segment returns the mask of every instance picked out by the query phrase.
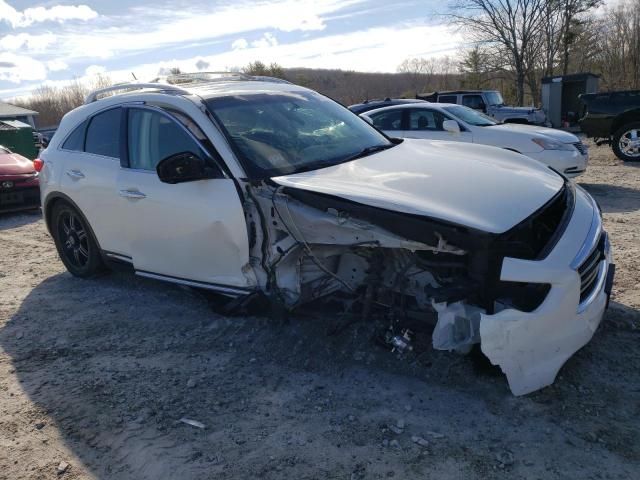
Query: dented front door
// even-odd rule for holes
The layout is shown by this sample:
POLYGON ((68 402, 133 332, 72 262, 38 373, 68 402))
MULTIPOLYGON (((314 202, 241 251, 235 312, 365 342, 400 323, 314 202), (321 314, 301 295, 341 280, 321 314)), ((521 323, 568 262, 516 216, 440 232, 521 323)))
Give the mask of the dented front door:
POLYGON ((242 205, 233 180, 229 178, 206 179, 175 184, 161 183, 155 169, 160 160, 179 152, 190 152, 202 156, 206 155, 196 139, 171 116, 162 111, 145 107, 131 107, 128 112, 127 159, 118 173, 116 191, 119 198, 123 223, 127 227, 120 233, 126 236, 132 263, 138 273, 164 276, 177 281, 185 280, 225 286, 248 287, 252 283, 243 272, 249 260, 248 236, 242 205))

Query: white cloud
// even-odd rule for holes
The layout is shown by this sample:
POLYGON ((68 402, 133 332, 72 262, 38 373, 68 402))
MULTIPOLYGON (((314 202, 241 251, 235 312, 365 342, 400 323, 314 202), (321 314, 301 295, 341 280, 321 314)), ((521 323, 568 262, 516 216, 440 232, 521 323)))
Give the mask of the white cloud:
MULTIPOLYGON (((325 26, 324 17, 341 9, 363 2, 364 0, 264 0, 260 2, 239 2, 226 6, 218 6, 207 12, 198 11, 177 13, 173 11, 154 9, 153 14, 146 23, 143 30, 138 23, 127 22, 124 18, 121 24, 101 29, 94 28, 88 29, 83 33, 75 32, 62 40, 62 50, 71 57, 94 57, 107 58, 117 53, 136 52, 159 48, 163 46, 208 40, 246 32, 265 30, 277 30, 287 32, 298 31, 323 30, 325 26)), ((144 16, 144 8, 137 8, 136 15, 144 16)), ((239 42, 235 47, 241 47, 243 43, 239 42)))
POLYGON ((23 81, 35 81, 46 79, 47 69, 43 63, 25 55, 18 55, 8 52, 0 52, 0 80, 5 80, 17 84, 23 81))
POLYGON ((10 34, 0 38, 0 50, 14 51, 22 49, 29 51, 42 51, 56 41, 56 36, 50 33, 32 35, 27 33, 20 33, 18 34, 10 34))
POLYGON ((263 37, 258 40, 251 42, 251 46, 254 48, 261 48, 277 46, 278 42, 274 35, 268 32, 263 35, 263 37))
POLYGON ((69 68, 68 64, 61 60, 57 59, 56 60, 52 60, 47 62, 46 65, 48 70, 52 72, 59 71, 63 71, 68 69, 69 68))
POLYGON ((97 17, 98 13, 86 5, 75 5, 71 6, 61 5, 55 5, 51 7, 38 7, 28 8, 22 11, 16 9, 10 5, 4 0, 0 0, 0 19, 9 23, 13 28, 26 26, 47 21, 55 21, 60 23, 69 20, 81 20, 86 21, 97 17))
POLYGON ((387 27, 374 28, 343 34, 328 36, 292 43, 269 45, 232 50, 216 55, 180 59, 176 58, 160 62, 128 67, 125 69, 105 72, 115 81, 129 80, 132 71, 140 80, 148 80, 157 77, 159 71, 167 71, 171 68, 178 67, 184 72, 197 71, 199 63, 204 61, 210 65, 206 68, 216 71, 230 70, 229 66, 242 66, 258 59, 268 64, 274 62, 286 67, 330 68, 375 72, 396 72, 397 67, 406 57, 438 57, 446 55, 455 56, 461 49, 462 39, 459 33, 446 25, 428 25, 418 24, 398 24, 387 27))
POLYGON ((231 45, 232 50, 239 50, 247 48, 249 44, 247 40, 243 38, 242 38, 235 40, 231 45))
POLYGON ((85 75, 88 76, 92 76, 105 74, 107 71, 105 67, 100 65, 91 65, 85 69, 85 75))

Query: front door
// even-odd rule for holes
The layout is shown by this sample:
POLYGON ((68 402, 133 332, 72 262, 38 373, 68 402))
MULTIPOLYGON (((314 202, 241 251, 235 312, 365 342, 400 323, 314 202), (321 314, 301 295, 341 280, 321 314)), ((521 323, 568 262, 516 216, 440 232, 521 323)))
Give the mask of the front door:
POLYGON ((205 158, 210 156, 195 136, 173 117, 164 111, 154 107, 132 107, 127 109, 127 158, 117 177, 117 193, 124 211, 126 228, 122 231, 127 238, 134 268, 140 273, 219 285, 243 287, 251 286, 243 272, 249 260, 248 236, 243 209, 234 181, 220 172, 220 178, 208 179, 175 184, 161 183, 155 169, 160 160, 177 153, 189 152, 205 158))
POLYGON ((463 142, 473 142, 473 137, 471 132, 464 130, 454 133, 445 131, 443 127, 443 121, 452 119, 438 110, 427 108, 417 108, 413 109, 409 109, 407 113, 408 117, 406 123, 407 130, 403 132, 403 137, 407 138, 454 141, 463 142))

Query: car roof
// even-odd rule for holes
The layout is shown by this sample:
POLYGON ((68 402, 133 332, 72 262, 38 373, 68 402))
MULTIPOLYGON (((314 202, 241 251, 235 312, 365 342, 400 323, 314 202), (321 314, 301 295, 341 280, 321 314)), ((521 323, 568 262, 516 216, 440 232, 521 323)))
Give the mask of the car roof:
POLYGON ((415 103, 407 104, 394 105, 390 105, 383 107, 377 108, 361 113, 367 115, 389 110, 396 109, 413 109, 417 108, 434 109, 441 109, 444 107, 457 107, 461 105, 449 103, 435 103, 425 102, 422 104, 416 105, 415 103))

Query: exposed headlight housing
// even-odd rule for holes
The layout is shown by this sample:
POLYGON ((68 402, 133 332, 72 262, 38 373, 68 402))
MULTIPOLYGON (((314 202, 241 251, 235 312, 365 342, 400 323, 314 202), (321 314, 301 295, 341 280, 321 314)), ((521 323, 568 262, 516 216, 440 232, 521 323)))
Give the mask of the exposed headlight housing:
POLYGON ((549 138, 541 137, 532 138, 532 141, 545 150, 555 150, 572 151, 576 148, 571 144, 566 144, 549 138))

